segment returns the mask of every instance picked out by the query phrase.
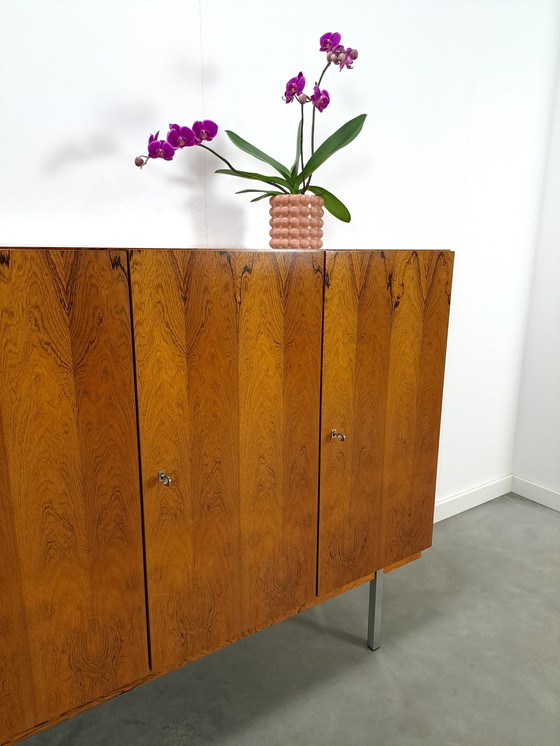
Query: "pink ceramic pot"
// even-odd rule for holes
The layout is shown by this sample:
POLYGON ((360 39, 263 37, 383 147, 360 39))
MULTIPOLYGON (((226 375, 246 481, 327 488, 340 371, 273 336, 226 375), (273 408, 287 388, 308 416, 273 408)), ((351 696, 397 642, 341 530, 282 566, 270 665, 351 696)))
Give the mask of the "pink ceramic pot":
POLYGON ((270 239, 270 247, 277 249, 320 249, 322 245, 323 208, 324 202, 322 197, 309 194, 287 194, 270 197, 270 239))

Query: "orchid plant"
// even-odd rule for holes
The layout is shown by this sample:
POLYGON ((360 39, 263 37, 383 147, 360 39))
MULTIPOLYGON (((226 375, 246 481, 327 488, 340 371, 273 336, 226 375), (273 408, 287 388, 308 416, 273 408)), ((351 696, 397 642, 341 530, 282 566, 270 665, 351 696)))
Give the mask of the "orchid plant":
POLYGON ((225 158, 208 145, 218 134, 218 125, 211 120, 195 121, 192 128, 170 123, 166 139, 160 139, 159 132, 149 137, 148 155, 135 158, 135 164, 141 168, 151 159, 161 158, 170 161, 179 149, 196 146, 209 151, 226 164, 227 168, 218 169, 216 173, 262 182, 267 185, 268 189, 242 189, 236 194, 253 193, 258 195, 250 201, 255 202, 278 194, 302 194, 310 192, 323 198, 325 208, 338 219, 349 223, 351 215, 345 205, 331 193, 322 187, 311 183, 314 172, 332 155, 355 139, 362 129, 366 116, 362 114, 348 121, 315 149, 315 126, 316 112, 322 113, 330 104, 330 96, 327 90, 321 88, 323 77, 331 65, 338 66, 340 71, 353 68, 353 63, 358 57, 358 50, 341 45, 341 33, 325 33, 320 38, 320 51, 326 53, 326 64, 314 86, 312 95, 305 94, 306 79, 301 71, 287 82, 283 100, 288 104, 297 101, 300 105, 300 118, 297 130, 295 159, 291 168, 280 163, 230 130, 226 130, 227 136, 237 148, 272 167, 277 174, 264 174, 240 170, 236 168, 225 158), (304 113, 308 103, 312 108, 309 154, 306 160, 304 152, 304 113))

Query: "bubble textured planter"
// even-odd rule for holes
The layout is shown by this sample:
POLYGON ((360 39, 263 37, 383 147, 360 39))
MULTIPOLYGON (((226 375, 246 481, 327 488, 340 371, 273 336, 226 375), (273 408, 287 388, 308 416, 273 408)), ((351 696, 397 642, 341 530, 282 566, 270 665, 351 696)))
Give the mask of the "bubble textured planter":
POLYGON ((324 202, 323 197, 307 194, 288 194, 270 197, 270 247, 276 249, 320 249, 322 245, 323 208, 324 202))

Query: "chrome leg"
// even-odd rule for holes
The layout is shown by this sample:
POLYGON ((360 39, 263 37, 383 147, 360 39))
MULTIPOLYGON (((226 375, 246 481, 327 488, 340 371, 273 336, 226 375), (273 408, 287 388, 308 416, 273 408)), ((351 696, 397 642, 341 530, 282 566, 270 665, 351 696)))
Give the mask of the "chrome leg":
POLYGON ((373 651, 377 650, 380 646, 381 640, 381 624, 382 602, 383 574, 383 570, 378 570, 374 579, 370 581, 369 600, 368 632, 367 645, 373 651))

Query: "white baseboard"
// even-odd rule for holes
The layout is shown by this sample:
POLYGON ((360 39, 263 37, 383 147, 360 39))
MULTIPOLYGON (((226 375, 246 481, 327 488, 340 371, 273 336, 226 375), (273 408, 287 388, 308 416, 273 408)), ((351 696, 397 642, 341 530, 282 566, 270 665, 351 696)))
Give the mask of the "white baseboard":
POLYGON ((515 490, 512 490, 512 475, 508 475, 501 478, 466 491, 435 502, 434 522, 438 522, 469 509, 477 506, 515 490))
POLYGON ((547 507, 560 511, 560 492, 552 490, 517 476, 513 476, 511 491, 520 496, 529 499, 547 507))

